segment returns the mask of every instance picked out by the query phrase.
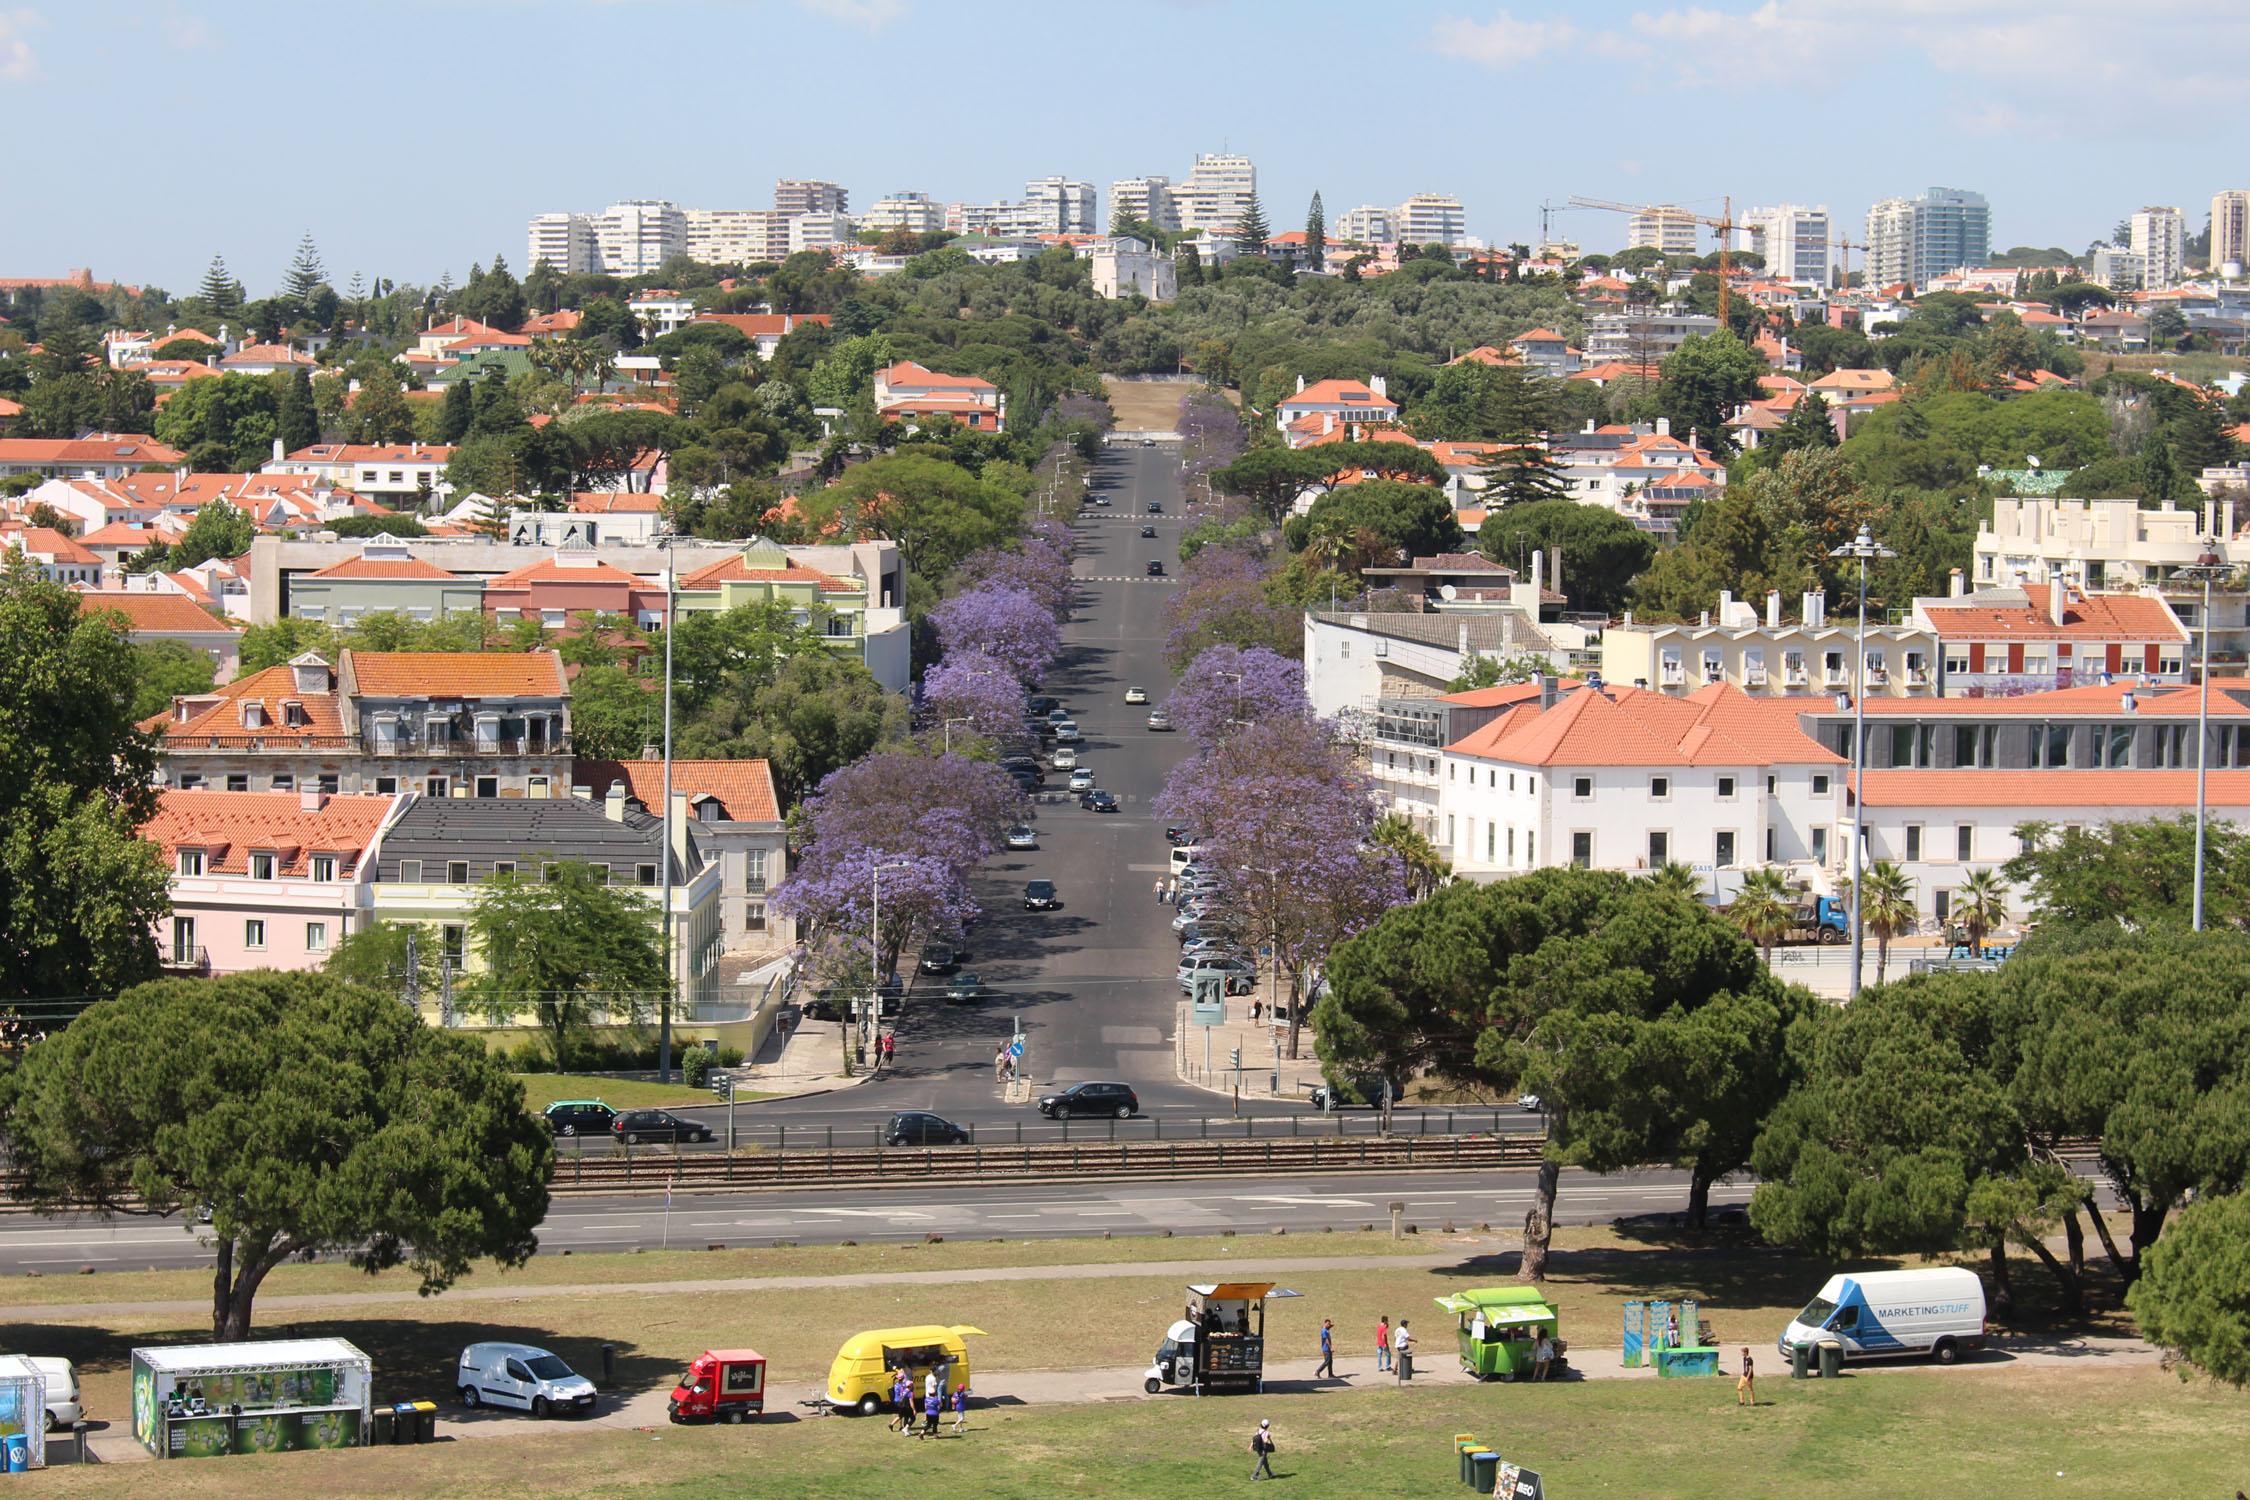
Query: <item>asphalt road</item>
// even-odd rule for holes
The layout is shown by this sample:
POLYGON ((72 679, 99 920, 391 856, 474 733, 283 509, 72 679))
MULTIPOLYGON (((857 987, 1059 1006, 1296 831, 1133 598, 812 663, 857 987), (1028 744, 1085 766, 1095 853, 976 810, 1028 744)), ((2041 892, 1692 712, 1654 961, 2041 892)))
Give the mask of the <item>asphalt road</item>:
MULTIPOLYGON (((669 1205, 656 1196, 559 1199, 539 1232, 543 1253, 763 1243, 779 1238, 810 1244, 841 1241, 919 1240, 932 1232, 952 1238, 1045 1238, 1151 1234, 1167 1228, 1181 1234, 1300 1232, 1387 1223, 1389 1202, 1404 1201, 1406 1221, 1430 1232, 1445 1224, 1518 1227, 1534 1193, 1532 1171, 1473 1173, 1343 1174, 1185 1182, 1061 1183, 940 1188, 851 1186, 778 1192, 679 1195, 669 1205)), ((69 1274, 88 1264, 102 1271, 208 1267, 213 1257, 177 1220, 64 1218, 0 1215, 0 1275, 69 1274)), ((1558 1223, 1585 1224, 1681 1211, 1688 1195, 1686 1174, 1665 1170, 1602 1177, 1565 1171, 1558 1200, 1558 1223)), ((1713 1209, 1747 1202, 1747 1184, 1714 1188, 1713 1209)), ((87 1293, 98 1296, 98 1274, 87 1293)))

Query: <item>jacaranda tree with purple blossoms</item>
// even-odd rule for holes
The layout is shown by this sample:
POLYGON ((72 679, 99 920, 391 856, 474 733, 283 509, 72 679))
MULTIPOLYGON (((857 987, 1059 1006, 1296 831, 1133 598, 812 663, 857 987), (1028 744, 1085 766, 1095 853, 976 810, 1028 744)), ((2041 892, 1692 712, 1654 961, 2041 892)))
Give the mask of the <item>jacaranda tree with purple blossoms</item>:
POLYGON ((1232 463, 1249 445, 1237 408, 1213 392, 1197 390, 1181 398, 1178 423, 1183 442, 1183 465, 1190 480, 1204 480, 1214 470, 1232 463))
POLYGON ((1020 731, 1028 700, 1023 686, 1012 670, 979 650, 949 653, 944 661, 925 673, 921 691, 932 729, 942 735, 947 720, 965 720, 968 733, 994 740, 1020 731))
POLYGON ((1278 607, 1267 594, 1268 566, 1253 545, 1206 547, 1182 566, 1180 584, 1166 605, 1167 632, 1164 649, 1167 664, 1176 672, 1182 671, 1212 645, 1261 646, 1283 656, 1301 655, 1303 628, 1299 611, 1278 607))
POLYGON ((1175 728, 1198 744, 1213 745, 1237 733, 1242 726, 1268 721, 1307 720, 1313 715, 1302 664, 1264 647, 1243 648, 1228 643, 1207 647, 1190 664, 1165 702, 1175 728))
POLYGON ((1203 850, 1198 861, 1217 873, 1243 940, 1271 942, 1275 965, 1291 986, 1288 1056, 1298 1057, 1305 981, 1334 944, 1363 929, 1408 898, 1404 870, 1396 854, 1368 841, 1379 811, 1330 723, 1302 715, 1253 723, 1176 767, 1155 807, 1160 817, 1198 829, 1203 850))
POLYGON ((1071 576, 1071 547, 1067 534, 1059 540, 1051 533, 1058 523, 1042 522, 1035 526, 1016 547, 982 549, 964 558, 951 575, 951 582, 963 592, 987 586, 1019 589, 1030 595, 1059 620, 1067 618, 1073 595, 1071 576))
POLYGON ((930 611, 929 618, 947 658, 968 651, 980 652, 1004 665, 1026 686, 1036 685, 1061 651, 1060 629, 1055 615, 1026 589, 990 582, 949 598, 930 611))

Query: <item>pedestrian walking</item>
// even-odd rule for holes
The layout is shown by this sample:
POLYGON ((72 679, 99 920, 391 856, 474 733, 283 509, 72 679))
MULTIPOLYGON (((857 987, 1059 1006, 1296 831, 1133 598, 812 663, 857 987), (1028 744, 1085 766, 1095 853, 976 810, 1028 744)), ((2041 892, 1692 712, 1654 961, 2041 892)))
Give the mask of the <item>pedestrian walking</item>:
POLYGON ((1754 1366, 1750 1348, 1743 1347, 1741 1353, 1741 1373, 1738 1380, 1737 1395, 1737 1404, 1755 1407, 1754 1376, 1754 1366))
POLYGON ((1153 891, 1155 899, 1162 903, 1166 898, 1167 883, 1165 879, 1160 877, 1154 882, 1153 891))
POLYGON ((884 1066, 889 1067, 895 1062, 895 1034, 886 1032, 881 1039, 881 1059, 884 1066))
POLYGON ((1258 1024, 1262 1013, 1262 1006, 1263 1002, 1254 998, 1250 1011, 1250 1018, 1254 1027, 1258 1024))
POLYGON ((1553 1339, 1543 1331, 1539 1334, 1535 1346, 1532 1379, 1536 1381, 1544 1381, 1549 1377, 1554 1351, 1553 1339))
POLYGON ((1270 1465, 1270 1458, 1276 1446, 1271 1433, 1270 1420, 1261 1419, 1258 1430, 1253 1434, 1250 1443, 1250 1451, 1257 1457, 1251 1476, 1252 1480, 1275 1478, 1270 1465))
POLYGON ((934 1389, 925 1397, 925 1423, 918 1437, 937 1437, 943 1402, 943 1396, 934 1389))
POLYGON ((1335 1377, 1333 1338, 1333 1322, 1324 1318, 1320 1333, 1321 1362, 1315 1373, 1316 1378, 1325 1375, 1329 1377, 1335 1377))
POLYGON ((1391 1331, 1386 1314, 1379 1319, 1375 1337, 1376 1347, 1376 1369, 1378 1373, 1391 1371, 1392 1365, 1392 1352, 1391 1331))
POLYGON ((1392 1337, 1392 1344, 1396 1375, 1401 1383, 1411 1380, 1413 1372, 1412 1359, 1413 1338, 1410 1332, 1409 1320, 1402 1318, 1392 1337))
POLYGON ((1165 880, 1163 900, 1167 904, 1172 904, 1176 902, 1178 893, 1176 877, 1165 880))
POLYGON ((892 1390, 892 1400, 895 1411, 891 1429, 904 1433, 911 1431, 913 1425, 914 1407, 914 1389, 911 1373, 902 1368, 895 1375, 892 1390))
POLYGON ((957 1434, 965 1434, 967 1429, 966 1414, 966 1400, 969 1393, 965 1385, 955 1389, 953 1396, 953 1407, 954 1419, 952 1425, 952 1431, 957 1434))
POLYGON ((1009 1059, 1008 1043, 1002 1042, 996 1050, 993 1064, 995 1081, 1003 1082, 1008 1069, 1009 1059))

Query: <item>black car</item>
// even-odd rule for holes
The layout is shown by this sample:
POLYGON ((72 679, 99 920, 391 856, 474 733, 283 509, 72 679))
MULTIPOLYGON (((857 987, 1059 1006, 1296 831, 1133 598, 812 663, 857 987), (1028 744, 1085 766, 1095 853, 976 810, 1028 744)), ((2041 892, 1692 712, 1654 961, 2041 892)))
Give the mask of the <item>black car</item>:
POLYGON ((913 1145, 930 1146, 968 1144, 969 1135, 965 1129, 935 1114, 919 1111, 907 1111, 894 1114, 884 1128, 884 1143, 893 1147, 913 1145))
POLYGON ((615 1109, 599 1101, 556 1101, 545 1108, 543 1116, 553 1134, 564 1137, 607 1135, 617 1114, 615 1109))
POLYGON ((1146 504, 1146 512, 1150 514, 1163 514, 1163 507, 1161 501, 1151 500, 1146 504))
POLYGON ((1039 1099, 1037 1107, 1042 1115, 1051 1118, 1065 1118, 1082 1115, 1113 1116, 1120 1119, 1129 1118, 1138 1113, 1137 1095, 1129 1085, 1119 1082, 1085 1082, 1039 1099))
POLYGON ((1158 534, 1155 526, 1143 524, 1140 534, 1143 538, 1155 538, 1158 534))
POLYGON ((1025 909, 1048 910, 1061 906, 1054 881, 1042 879, 1028 881, 1024 890, 1023 903, 1025 909))
POLYGON ((814 1021, 832 1022, 844 1020, 848 1014, 848 1006, 839 1006, 836 1002, 825 996, 811 996, 799 1001, 799 1011, 802 1019, 814 1021))
POLYGON ((628 1145, 656 1142, 708 1142, 714 1139, 713 1129, 685 1120, 664 1110, 632 1110, 618 1115, 610 1126, 613 1137, 628 1145))
POLYGON ((1027 706, 1030 712, 1043 716, 1048 712, 1059 707, 1059 702, 1056 698, 1046 695, 1034 695, 1028 701, 1027 706))
POLYGON ((961 955, 950 942, 943 940, 933 940, 926 944, 919 960, 919 966, 922 972, 932 974, 949 974, 958 967, 961 955))
POLYGON ((1162 560, 1150 559, 1145 566, 1145 575, 1153 577, 1164 576, 1165 568, 1162 560))
POLYGON ((976 1003, 984 997, 986 991, 979 975, 975 973, 963 973, 954 977, 948 985, 945 998, 949 1004, 962 1005, 976 1003))
POLYGON ((1114 793, 1099 789, 1091 789, 1082 794, 1080 804, 1083 809, 1099 813, 1117 813, 1121 808, 1114 793))
POLYGON ((1197 843, 1199 839, 1196 831, 1183 825, 1168 825, 1164 831, 1168 843, 1174 847, 1182 847, 1197 843))

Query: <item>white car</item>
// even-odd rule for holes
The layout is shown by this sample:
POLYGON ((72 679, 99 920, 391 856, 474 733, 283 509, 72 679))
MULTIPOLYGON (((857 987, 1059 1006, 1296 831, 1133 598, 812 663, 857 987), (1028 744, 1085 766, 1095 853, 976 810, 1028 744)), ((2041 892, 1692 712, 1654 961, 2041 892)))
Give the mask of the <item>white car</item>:
POLYGON ((557 1412, 592 1413, 597 1397, 594 1385, 549 1351, 524 1344, 497 1342, 471 1344, 462 1351, 457 1368, 457 1391, 464 1407, 475 1409, 485 1404, 518 1408, 542 1419, 557 1412))
POLYGON ((1070 791, 1085 791, 1095 787, 1096 781, 1094 773, 1088 768, 1080 768, 1073 771, 1067 784, 1070 791))
POLYGON ((1054 735, 1058 742, 1073 743, 1080 741, 1083 737, 1075 722, 1065 719, 1055 724, 1053 730, 1054 735))
POLYGON ((1145 705, 1149 699, 1144 689, 1138 686, 1130 686, 1125 692, 1125 702, 1129 705, 1145 705))
POLYGON ((1038 848, 1037 838, 1033 829, 1028 825, 1019 824, 1009 829, 1005 837, 1006 847, 1012 850, 1034 850, 1038 848))
POLYGON ((43 1375, 46 1394, 46 1431, 53 1432, 68 1429, 83 1418, 79 1384, 70 1360, 51 1356, 26 1356, 27 1362, 43 1375))
POLYGON ((1052 769, 1063 771, 1074 769, 1078 763, 1076 750, 1068 746, 1059 746, 1050 754, 1050 765, 1052 769))

